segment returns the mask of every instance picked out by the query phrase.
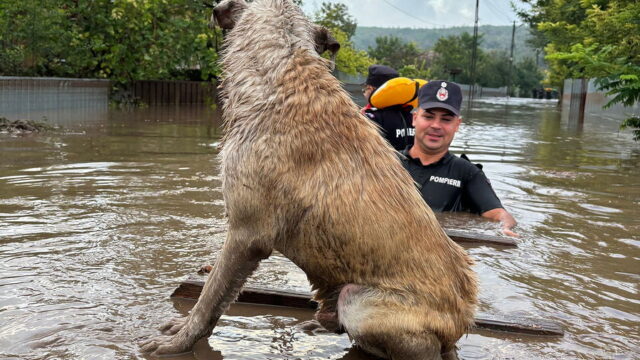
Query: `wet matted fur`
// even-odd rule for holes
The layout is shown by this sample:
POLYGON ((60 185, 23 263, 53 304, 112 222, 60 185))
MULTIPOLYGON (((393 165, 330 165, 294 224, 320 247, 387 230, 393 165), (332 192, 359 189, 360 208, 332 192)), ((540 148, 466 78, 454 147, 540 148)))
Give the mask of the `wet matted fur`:
POLYGON ((441 351, 449 351, 473 323, 478 281, 469 266, 473 263, 464 250, 447 237, 399 161, 394 151, 380 135, 378 129, 364 117, 329 69, 329 62, 316 54, 319 26, 310 22, 296 5, 287 0, 259 0, 248 4, 240 0, 224 1, 217 15, 232 28, 226 36, 222 63, 223 73, 222 90, 225 134, 220 155, 224 198, 229 219, 228 237, 197 304, 186 319, 173 321, 163 327, 164 332, 175 336, 155 339, 143 344, 143 350, 161 354, 188 350, 200 338, 210 334, 218 319, 236 297, 245 281, 261 260, 277 250, 296 264, 307 274, 321 305, 319 320, 332 316, 357 344, 367 351, 385 358, 402 359, 438 358, 441 351))

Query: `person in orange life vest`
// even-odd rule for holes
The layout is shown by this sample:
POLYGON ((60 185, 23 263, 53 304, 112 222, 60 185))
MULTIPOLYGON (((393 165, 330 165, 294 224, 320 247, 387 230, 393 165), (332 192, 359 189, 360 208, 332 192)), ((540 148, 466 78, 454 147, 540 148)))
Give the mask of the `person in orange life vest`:
POLYGON ((414 130, 411 124, 411 106, 400 105, 395 105, 380 109, 373 107, 370 102, 371 95, 386 82, 399 76, 398 72, 392 68, 384 65, 371 65, 368 70, 368 75, 363 88, 363 94, 368 103, 361 111, 365 116, 380 126, 383 135, 387 140, 396 150, 400 151, 404 149, 409 145, 413 143, 413 136, 414 130))

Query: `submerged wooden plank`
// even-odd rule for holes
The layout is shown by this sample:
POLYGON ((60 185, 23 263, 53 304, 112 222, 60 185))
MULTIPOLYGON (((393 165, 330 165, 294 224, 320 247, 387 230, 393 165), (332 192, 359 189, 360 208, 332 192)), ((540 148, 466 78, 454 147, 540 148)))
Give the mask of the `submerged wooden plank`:
POLYGON ((508 246, 513 247, 517 247, 517 243, 514 238, 506 237, 489 235, 485 234, 481 234, 457 230, 445 229, 445 233, 454 241, 458 243, 466 243, 470 244, 508 246))
MULTIPOLYGON (((314 310, 317 308, 317 303, 313 301, 311 293, 303 292, 286 291, 273 289, 252 287, 244 287, 238 298, 238 302, 309 309, 314 310)), ((536 320, 525 318, 519 318, 516 320, 506 320, 494 319, 484 316, 480 316, 475 318, 475 328, 487 330, 533 335, 564 336, 564 331, 558 324, 542 320, 536 320)), ((175 290, 171 296, 173 298, 180 298, 196 300, 199 296, 205 282, 195 277, 189 277, 175 290)))
POLYGON ((560 336, 564 336, 564 331, 560 325, 556 323, 541 319, 521 318, 509 320, 502 320, 483 317, 476 317, 475 322, 475 327, 480 329, 532 335, 560 336))

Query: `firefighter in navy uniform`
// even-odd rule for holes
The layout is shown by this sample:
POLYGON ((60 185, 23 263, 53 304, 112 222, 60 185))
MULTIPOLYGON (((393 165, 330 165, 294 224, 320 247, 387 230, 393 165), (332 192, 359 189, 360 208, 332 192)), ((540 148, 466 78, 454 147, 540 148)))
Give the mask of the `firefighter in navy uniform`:
POLYGON ((386 82, 391 79, 399 77, 398 72, 390 67, 382 65, 371 65, 368 70, 368 75, 363 90, 363 94, 368 103, 362 110, 363 114, 382 128, 382 134, 387 140, 396 150, 400 151, 413 143, 413 132, 411 107, 404 105, 396 105, 383 108, 376 108, 371 105, 370 98, 374 92, 386 82))
POLYGON ((462 91, 458 85, 449 81, 434 80, 421 87, 418 93, 418 109, 413 115, 413 125, 415 129, 415 137, 413 145, 406 148, 401 154, 401 161, 420 188, 420 192, 427 203, 434 211, 445 212, 468 211, 492 220, 501 222, 503 233, 510 236, 518 236, 511 230, 516 224, 515 219, 504 209, 481 168, 471 163, 465 156, 457 157, 449 152, 449 147, 461 123, 460 108, 462 101, 462 91))

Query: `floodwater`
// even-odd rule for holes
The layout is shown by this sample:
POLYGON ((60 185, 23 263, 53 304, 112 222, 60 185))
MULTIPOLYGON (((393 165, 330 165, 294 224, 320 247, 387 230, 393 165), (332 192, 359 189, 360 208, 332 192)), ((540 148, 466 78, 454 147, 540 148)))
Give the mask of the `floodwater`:
MULTIPOLYGON (((157 333, 154 328, 170 317, 185 314, 193 303, 168 299, 176 285, 201 265, 214 259, 224 241, 226 228, 216 155, 220 133, 218 113, 200 108, 167 107, 124 111, 111 110, 53 132, 20 136, 0 135, 0 359, 141 359, 136 342, 157 333)), ((525 317, 561 323, 566 332, 563 338, 481 332, 469 334, 458 342, 462 359, 640 359, 640 301, 638 285, 640 278, 640 144, 633 142, 629 133, 618 133, 617 122, 606 118, 577 128, 562 121, 554 101, 507 99, 481 99, 467 116, 451 149, 481 163, 507 209, 518 219, 519 248, 511 249, 480 246, 468 248, 481 281, 481 313, 503 319, 525 317)), ((347 336, 310 334, 293 326, 311 316, 309 311, 241 305, 236 305, 224 316, 210 338, 197 344, 195 354, 177 357, 181 359, 368 359, 351 347, 347 336)), ((274 288, 307 291, 309 287, 304 274, 280 255, 266 259, 248 283, 274 288)), ((499 226, 465 214, 440 217, 450 227, 497 234, 499 226)))

